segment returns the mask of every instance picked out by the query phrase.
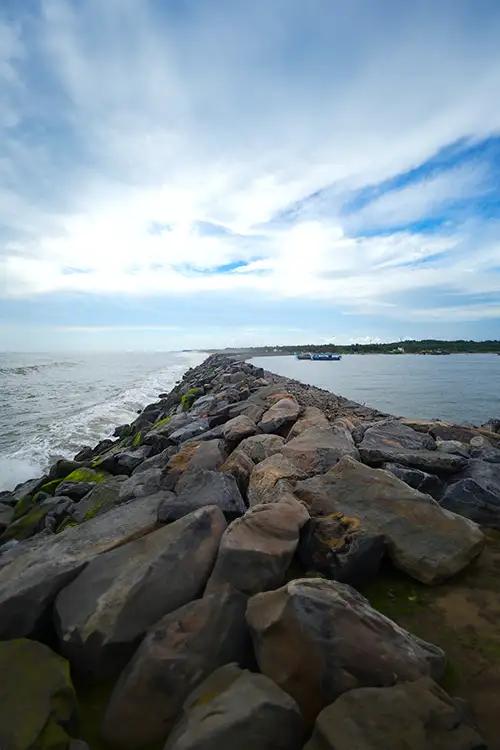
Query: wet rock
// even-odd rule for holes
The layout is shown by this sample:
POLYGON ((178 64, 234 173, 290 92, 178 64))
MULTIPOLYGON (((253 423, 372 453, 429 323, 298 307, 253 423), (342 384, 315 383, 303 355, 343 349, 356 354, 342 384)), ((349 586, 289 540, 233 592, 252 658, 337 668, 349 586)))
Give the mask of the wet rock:
POLYGON ((305 473, 300 470, 296 465, 280 453, 276 453, 255 466, 250 476, 248 491, 248 498, 250 506, 256 505, 265 502, 274 502, 277 498, 281 490, 290 491, 292 484, 297 480, 305 478, 305 473))
POLYGON ((357 586, 367 582, 377 575, 385 550, 385 541, 382 535, 368 534, 361 532, 359 519, 339 514, 335 514, 322 518, 313 518, 304 528, 298 550, 299 558, 305 570, 318 572, 328 578, 357 586))
POLYGON ((386 471, 371 468, 345 456, 335 467, 325 474, 297 483, 295 489, 296 495, 306 503, 312 516, 340 513, 360 520, 361 528, 365 533, 385 536, 387 553, 395 566, 423 583, 432 584, 440 582, 457 573, 479 554, 484 545, 484 536, 476 525, 466 519, 444 510, 429 496, 415 490, 386 471))
POLYGON ((461 456, 465 458, 469 458, 470 454, 470 449, 466 444, 456 440, 443 440, 437 439, 436 444, 437 450, 446 453, 453 454, 461 456))
POLYGON ((391 472, 395 476, 413 488, 430 495, 437 500, 441 497, 445 486, 443 481, 437 476, 415 468, 407 467, 391 463, 387 463, 383 465, 384 469, 391 472))
POLYGON ((48 475, 48 479, 49 481, 54 479, 63 478, 70 474, 73 471, 79 469, 84 465, 82 463, 74 460, 60 459, 53 464, 50 469, 48 475))
POLYGON ((185 513, 209 505, 215 505, 219 507, 227 518, 231 520, 245 512, 246 506, 234 477, 228 474, 202 469, 196 469, 185 473, 177 483, 176 488, 178 508, 185 513))
POLYGON ((441 507, 470 519, 477 523, 490 528, 500 529, 500 495, 492 492, 486 486, 471 478, 466 478, 454 483, 446 489, 440 501, 441 507))
POLYGON ((69 666, 65 659, 54 653, 46 645, 25 639, 0 642, 0 747, 4 750, 28 750, 32 748, 39 750, 54 750, 67 747, 70 739, 66 731, 74 726, 77 707, 76 697, 69 674, 69 666))
POLYGON ((301 750, 304 732, 303 722, 298 708, 294 700, 269 679, 263 675, 239 669, 236 665, 228 664, 215 671, 193 692, 185 703, 182 716, 165 745, 165 750, 234 750, 234 748, 264 750, 301 750))
POLYGON ((429 677, 423 677, 415 681, 397 684, 391 687, 377 688, 369 687, 356 689, 345 693, 318 715, 312 737, 303 750, 395 750, 404 746, 405 750, 486 750, 486 746, 471 723, 461 702, 455 701, 429 677))
POLYGON ((359 455, 351 434, 348 430, 338 427, 330 428, 312 427, 303 431, 296 437, 285 445, 281 453, 308 476, 323 473, 334 466, 342 456, 348 455, 359 460, 359 455))
POLYGON ((254 467, 254 463, 245 451, 238 447, 233 451, 220 468, 221 472, 229 474, 234 477, 243 498, 245 498, 248 490, 249 479, 254 467))
POLYGON ((249 417, 245 415, 241 415, 234 417, 225 423, 222 434, 230 449, 234 449, 244 439, 256 434, 258 430, 255 422, 249 417))
POLYGON ((95 558, 57 597, 54 608, 56 626, 62 650, 77 670, 94 680, 116 675, 128 660, 147 629, 161 617, 200 595, 211 571, 225 523, 220 510, 214 506, 197 511, 172 524, 95 558))
POLYGON ((263 415, 259 424, 259 428, 265 433, 287 434, 290 428, 296 421, 300 413, 300 407, 295 399, 290 396, 277 400, 263 415))
POLYGON ((284 438, 277 435, 267 434, 259 434, 247 438, 240 443, 239 450, 244 451, 250 458, 256 464, 281 451, 285 443, 284 438))
POLYGON ((390 686, 399 681, 414 680, 427 674, 439 680, 444 671, 445 657, 441 649, 412 635, 373 609, 362 595, 346 584, 320 579, 298 579, 275 591, 258 594, 249 600, 247 617, 260 670, 296 699, 307 722, 312 722, 320 710, 346 691, 365 686, 374 687, 390 686))
POLYGON ((72 514, 76 506, 74 502, 69 498, 60 495, 57 499, 57 503, 49 511, 45 517, 44 528, 50 532, 55 533, 66 519, 71 519, 72 514))
POLYGON ((78 527, 68 529, 59 535, 38 537, 23 543, 20 551, 15 550, 15 556, 7 556, 6 562, 0 563, 0 638, 13 638, 34 634, 43 626, 50 607, 57 593, 78 575, 87 562, 102 553, 150 531, 156 523, 158 501, 153 498, 144 498, 121 506, 78 527))
POLYGON ((215 470, 219 468, 224 461, 226 455, 223 441, 218 439, 213 440, 201 441, 190 441, 182 445, 178 452, 169 459, 165 472, 165 487, 168 489, 174 489, 180 477, 188 470, 200 469, 215 470))
POLYGON ((313 428, 320 428, 322 429, 330 427, 330 423, 324 414, 322 410, 317 407, 311 406, 304 407, 304 409, 302 414, 291 428, 287 436, 287 442, 296 437, 306 430, 313 428))
POLYGON ((227 588, 187 604, 164 617, 149 630, 137 651, 122 673, 113 691, 103 724, 103 736, 113 747, 133 749, 161 741, 169 734, 185 700, 194 688, 217 668, 232 661, 243 663, 248 658, 250 647, 249 636, 245 620, 246 596, 227 588))
POLYGON ((134 469, 138 467, 142 462, 150 456, 153 449, 151 445, 142 445, 137 448, 120 452, 108 458, 104 458, 100 463, 99 467, 103 470, 115 475, 130 475, 134 469))
POLYGON ((310 517, 306 508, 291 495, 279 502, 257 505, 229 525, 222 537, 214 569, 207 585, 207 592, 211 592, 229 583, 236 589, 247 594, 253 594, 280 586, 283 582, 299 541, 300 530, 310 517))
POLYGON ((125 501, 121 496, 121 489, 127 481, 127 476, 115 476, 103 482, 95 484, 92 488, 74 507, 72 515, 75 521, 82 523, 108 511, 115 506, 125 501))

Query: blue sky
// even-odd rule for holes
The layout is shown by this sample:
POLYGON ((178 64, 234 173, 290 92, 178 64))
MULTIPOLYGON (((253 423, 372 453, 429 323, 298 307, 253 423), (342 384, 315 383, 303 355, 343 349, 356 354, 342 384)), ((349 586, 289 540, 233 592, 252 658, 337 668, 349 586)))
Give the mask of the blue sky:
POLYGON ((2 0, 0 16, 0 350, 103 349, 160 349, 250 344, 385 340, 409 337, 500 338, 500 4, 494 0, 393 1, 269 0, 105 0, 2 0))

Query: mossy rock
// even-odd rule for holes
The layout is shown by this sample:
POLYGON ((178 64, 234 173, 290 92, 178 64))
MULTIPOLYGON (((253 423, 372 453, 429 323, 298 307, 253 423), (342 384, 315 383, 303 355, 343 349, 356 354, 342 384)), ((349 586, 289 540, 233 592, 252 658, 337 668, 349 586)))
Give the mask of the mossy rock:
POLYGON ((135 434, 131 444, 134 448, 140 446, 142 441, 142 432, 140 431, 135 434))
POLYGON ((30 495, 26 495, 19 500, 16 504, 14 510, 14 514, 13 519, 14 521, 21 517, 25 514, 32 508, 35 503, 34 499, 30 495))
POLYGON ((69 732, 74 731, 77 705, 75 692, 71 680, 68 662, 44 645, 28 639, 18 639, 0 643, 0 747, 10 750, 65 750, 69 741, 69 732))
POLYGON ((70 482, 99 483, 109 479, 109 474, 102 472, 96 471, 93 469, 83 467, 73 471, 61 481, 70 482))
POLYGON ((160 428, 165 426, 168 425, 172 418, 172 414, 156 421, 151 428, 151 430, 160 428))
POLYGON ((41 487, 41 491, 46 493, 50 495, 54 495, 55 491, 59 485, 63 480, 62 478, 57 478, 46 483, 41 487))
POLYGON ((53 507, 56 501, 51 498, 39 504, 34 505, 23 515, 15 520, 9 525, 0 538, 3 541, 14 539, 21 541, 32 536, 41 529, 43 520, 53 507))
POLYGON ((79 525, 77 521, 70 516, 68 516, 60 523, 55 532, 57 535, 68 528, 72 528, 75 527, 79 525))
POLYGON ((202 393, 201 389, 196 387, 192 387, 181 397, 180 401, 181 407, 183 411, 188 411, 192 406, 197 397, 202 393))

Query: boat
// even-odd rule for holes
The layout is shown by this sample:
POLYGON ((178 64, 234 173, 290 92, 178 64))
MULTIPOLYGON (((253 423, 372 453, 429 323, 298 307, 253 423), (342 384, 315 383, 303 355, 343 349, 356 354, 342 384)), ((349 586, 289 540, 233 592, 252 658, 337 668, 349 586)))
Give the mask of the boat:
POLYGON ((340 361, 342 357, 340 356, 342 355, 329 352, 322 352, 318 353, 312 353, 311 359, 315 361, 340 361))
POLYGON ((312 354, 310 353, 297 353, 296 356, 297 359, 302 360, 311 360, 312 358, 312 354))

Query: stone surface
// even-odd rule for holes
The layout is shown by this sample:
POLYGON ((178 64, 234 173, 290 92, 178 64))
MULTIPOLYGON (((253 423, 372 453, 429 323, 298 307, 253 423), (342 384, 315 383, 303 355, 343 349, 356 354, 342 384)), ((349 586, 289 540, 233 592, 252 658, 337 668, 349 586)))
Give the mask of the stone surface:
POLYGON ((454 454, 461 456, 465 458, 469 458, 470 454, 470 450, 468 446, 464 443, 456 440, 442 440, 438 438, 436 441, 437 450, 445 453, 454 454))
POLYGON ((59 498, 49 498, 41 502, 33 504, 29 510, 10 524, 0 537, 0 542, 4 542, 13 539, 22 540, 27 539, 43 529, 45 525, 45 519, 48 514, 56 508, 59 503, 59 498))
POLYGON ((285 445, 282 451, 283 455, 308 476, 323 473, 334 466, 342 456, 348 455, 359 460, 359 454, 350 432, 344 428, 336 427, 312 427, 303 431, 296 437, 285 445))
POLYGON ((303 530, 298 551, 299 558, 305 570, 322 574, 328 578, 358 586, 372 579, 377 575, 385 550, 385 541, 382 535, 369 534, 361 532, 359 519, 333 513, 330 517, 312 518, 303 530))
POLYGON ((166 467, 171 456, 175 454, 176 450, 176 446, 168 446, 160 452, 146 459, 133 470, 131 477, 135 477, 142 472, 154 469, 159 469, 163 470, 166 467))
POLYGON ((73 518, 79 523, 85 522, 98 515, 105 513, 115 506, 120 504, 129 498, 123 499, 121 495, 121 488, 126 482, 127 476, 116 476, 104 482, 96 484, 87 495, 84 496, 74 507, 72 514, 73 518))
POLYGON ((150 456, 152 449, 152 445, 142 445, 134 449, 125 450, 117 453, 112 456, 105 458, 99 462, 99 467, 108 472, 115 475, 130 475, 134 469, 150 456))
POLYGON ((243 514, 246 507, 235 479, 231 475, 219 472, 202 469, 197 469, 185 473, 176 485, 177 499, 179 509, 193 510, 208 505, 217 505, 228 518, 232 519, 243 514))
POLYGON ((169 440, 175 444, 180 444, 190 439, 195 438, 209 430, 209 421, 205 418, 201 418, 190 422, 169 434, 169 440))
POLYGON ((125 502, 135 497, 142 497, 156 493, 160 491, 162 484, 162 479, 163 473, 161 468, 151 468, 135 473, 119 485, 119 502, 125 502))
POLYGON ((235 479, 243 498, 245 498, 247 494, 249 479, 254 467, 254 463, 245 451, 238 447, 233 451, 220 468, 221 472, 229 474, 235 479))
POLYGON ((386 462, 401 464, 418 468, 431 473, 442 473, 451 474, 459 471, 466 465, 466 459, 460 456, 449 454, 436 450, 436 443, 430 435, 417 431, 397 420, 381 422, 367 429, 358 447, 360 455, 363 461, 371 465, 378 466, 386 462))
POLYGON ((303 723, 296 702, 269 679, 263 675, 239 669, 234 664, 228 664, 215 671, 193 692, 184 705, 183 715, 165 745, 166 750, 301 750, 304 732, 303 723))
POLYGON ((318 428, 327 428, 331 425, 322 410, 317 407, 311 406, 306 406, 303 411, 302 414, 291 428, 287 436, 287 442, 298 436, 303 432, 313 427, 318 428))
POLYGON ((13 518, 14 514, 14 508, 10 505, 5 504, 0 501, 0 535, 4 529, 9 525, 13 518))
POLYGON ((374 687, 390 686, 397 681, 414 680, 427 674, 439 680, 444 671, 445 657, 441 649, 412 635, 373 609, 362 595, 346 584, 318 579, 298 579, 275 591, 258 594, 249 600, 247 617, 260 670, 296 699, 307 722, 312 722, 321 709, 347 690, 365 686, 374 687))
POLYGON ((260 434, 247 438, 240 443, 239 450, 244 451, 252 460, 256 464, 281 451, 285 443, 284 438, 277 435, 267 434, 260 434))
POLYGON ((250 506, 266 502, 272 502, 277 499, 281 488, 290 490, 293 483, 297 480, 305 478, 306 475, 292 462, 280 453, 276 453, 255 466, 250 476, 248 491, 248 498, 250 506))
POLYGON ((297 419, 300 413, 300 407, 297 402, 292 396, 287 396, 276 401, 263 415, 259 423, 259 427, 263 432, 268 433, 287 434, 289 429, 297 419))
POLYGON ((250 594, 278 587, 284 582, 285 575, 297 547, 300 531, 309 518, 306 508, 292 496, 278 502, 257 505, 229 525, 222 537, 214 569, 207 585, 207 593, 215 590, 228 583, 238 590, 250 594))
POLYGON ((114 747, 133 749, 158 742, 167 737, 190 692, 216 668, 233 661, 244 664, 249 655, 250 645, 245 615, 247 601, 244 595, 228 588, 189 603, 163 618, 149 630, 137 651, 122 673, 113 691, 103 724, 103 737, 114 747))
MULTIPOLYGON (((131 503, 104 516, 90 521, 83 527, 71 528, 56 536, 44 534, 20 543, 10 542, 1 547, 2 557, 0 561, 0 638, 9 638, 32 634, 44 620, 44 616, 58 590, 74 577, 90 559, 101 553, 152 530, 156 522, 157 502, 149 498, 140 505, 131 503), (9 553, 4 552, 9 545, 14 545, 9 553)), ((58 498, 60 502, 68 498, 58 498)))
POLYGON ((80 672, 94 679, 116 675, 130 657, 145 631, 162 616, 191 600, 200 594, 211 571, 225 523, 221 511, 213 506, 196 511, 176 522, 102 555, 92 561, 77 578, 59 593, 54 606, 54 617, 62 651, 80 672))
POLYGON ((393 474, 411 487, 418 490, 423 493, 431 495, 434 499, 438 500, 441 496, 445 486, 443 481, 437 476, 423 471, 419 469, 403 466, 392 463, 385 463, 382 467, 393 474))
POLYGON ((177 453, 171 457, 164 472, 165 486, 168 489, 174 489, 181 476, 187 471, 198 469, 217 470, 224 461, 226 455, 223 441, 219 439, 214 440, 194 441, 183 444, 177 453))
POLYGON ((470 519, 475 522, 484 526, 500 530, 500 495, 492 492, 486 487, 471 478, 465 478, 450 485, 444 493, 440 501, 441 507, 470 519))
POLYGON ((0 747, 4 750, 56 750, 67 747, 69 738, 66 730, 74 725, 77 706, 76 697, 71 681, 68 664, 65 659, 54 653, 46 645, 25 639, 0 642, 0 747))
POLYGON ((225 423, 223 427, 223 436, 228 445, 231 449, 235 448, 244 439, 254 435, 257 433, 257 424, 248 416, 243 414, 234 417, 225 423))
POLYGON ((453 700, 431 678, 423 677, 418 680, 383 688, 362 688, 346 692, 319 714, 311 739, 305 746, 304 750, 486 750, 486 746, 469 720, 462 704, 453 700))
POLYGON ((386 541, 387 552, 394 565, 423 583, 432 584, 438 583, 457 573, 479 554, 484 544, 484 537, 479 528, 469 520, 444 510, 429 496, 415 490, 386 471, 369 467, 345 456, 335 467, 325 474, 297 483, 294 491, 308 506, 312 516, 340 513, 360 520, 361 530, 369 534, 383 535, 386 541))

